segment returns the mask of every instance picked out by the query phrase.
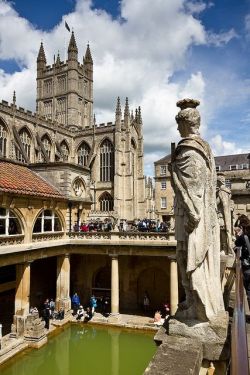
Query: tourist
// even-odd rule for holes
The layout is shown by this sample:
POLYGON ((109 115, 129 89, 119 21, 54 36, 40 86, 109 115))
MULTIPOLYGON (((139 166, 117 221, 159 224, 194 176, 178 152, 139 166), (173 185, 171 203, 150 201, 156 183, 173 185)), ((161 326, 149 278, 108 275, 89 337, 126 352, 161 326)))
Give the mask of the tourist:
POLYGON ((51 316, 49 317, 54 318, 55 310, 55 301, 52 299, 50 299, 49 304, 50 308, 50 312, 51 316))
POLYGON ((162 318, 161 311, 156 311, 154 315, 154 323, 158 326, 162 325, 164 323, 164 319, 162 318))
POLYGON ((145 312, 149 311, 150 301, 147 291, 145 291, 143 300, 143 304, 144 312, 145 312))
POLYGON ((50 316, 51 314, 49 303, 49 299, 46 299, 44 303, 42 314, 42 316, 45 322, 45 329, 49 329, 50 316))
POLYGON ((65 315, 65 311, 64 311, 63 307, 60 307, 60 308, 56 315, 55 316, 57 320, 63 320, 65 315))
POLYGON ((84 316, 84 322, 87 322, 91 320, 93 316, 92 312, 90 307, 87 307, 86 312, 84 316))
POLYGON ((243 277, 243 281, 247 296, 248 303, 250 308, 250 220, 246 217, 244 217, 244 220, 238 222, 239 227, 236 227, 236 237, 235 244, 237 247, 241 247, 241 257, 242 267, 243 277))
POLYGON ((97 306, 97 300, 93 294, 90 299, 90 305, 93 316, 94 314, 95 310, 97 306))
POLYGON ((85 312, 82 305, 80 305, 78 311, 77 309, 77 313, 76 320, 80 321, 83 317, 85 314, 85 312))
POLYGON ((72 305, 73 315, 75 315, 80 305, 80 299, 77 293, 74 293, 73 297, 72 295, 72 305))

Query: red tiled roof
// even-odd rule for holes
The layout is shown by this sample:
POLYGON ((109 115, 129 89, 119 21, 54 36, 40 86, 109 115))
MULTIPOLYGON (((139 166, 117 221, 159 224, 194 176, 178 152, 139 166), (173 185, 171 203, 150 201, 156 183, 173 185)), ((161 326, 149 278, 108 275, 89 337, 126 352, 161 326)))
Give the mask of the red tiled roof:
POLYGON ((0 161, 0 191, 13 193, 23 195, 28 195, 45 197, 58 198, 65 198, 59 191, 34 172, 24 166, 5 161, 0 161))

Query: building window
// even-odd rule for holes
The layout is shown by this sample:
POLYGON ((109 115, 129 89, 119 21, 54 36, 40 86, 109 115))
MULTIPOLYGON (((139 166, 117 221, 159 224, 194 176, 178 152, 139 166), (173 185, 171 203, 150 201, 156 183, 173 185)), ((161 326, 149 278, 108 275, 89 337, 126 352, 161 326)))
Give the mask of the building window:
POLYGON ((237 170, 238 169, 238 165, 230 165, 229 168, 231 170, 237 170))
POLYGON ((221 170, 221 166, 216 166, 216 172, 219 172, 221 170))
POLYGON ((48 137, 47 136, 43 136, 45 137, 42 137, 41 141, 45 150, 46 153, 49 159, 50 159, 51 155, 51 147, 52 149, 51 143, 48 137))
POLYGON ((64 97, 57 99, 57 103, 56 120, 61 124, 66 124, 66 98, 64 97))
POLYGON ((88 162, 88 159, 90 151, 90 147, 84 142, 83 142, 78 149, 78 153, 77 151, 78 157, 78 164, 83 166, 87 166, 88 162))
POLYGON ((50 210, 43 210, 40 214, 36 220, 33 231, 33 233, 37 233, 52 232, 62 231, 62 226, 60 220, 58 216, 54 211, 50 210))
POLYGON ((52 93, 52 79, 47 79, 49 80, 45 80, 44 83, 44 95, 48 95, 52 93))
POLYGON ((61 150, 62 157, 63 161, 68 161, 69 157, 69 149, 66 142, 64 141, 63 141, 60 146, 61 150))
POLYGON ((162 181, 161 184, 161 190, 166 190, 166 181, 162 181))
POLYGON ((112 196, 108 193, 107 192, 103 193, 99 199, 100 205, 100 211, 113 211, 113 206, 114 204, 112 196))
POLYGON ((24 129, 20 131, 19 135, 25 151, 28 158, 30 158, 31 150, 31 138, 29 134, 26 129, 24 129))
POLYGON ((52 119, 52 101, 50 100, 51 101, 46 101, 43 103, 44 107, 44 111, 43 112, 44 116, 48 119, 52 119))
POLYGON ((231 188, 231 180, 229 179, 225 179, 225 186, 229 188, 231 188))
POLYGON ((161 167, 160 165, 160 175, 166 175, 167 171, 167 166, 166 165, 162 165, 161 167))
POLYGON ((4 125, 0 123, 0 156, 6 157, 6 153, 7 139, 7 133, 6 129, 4 125))
POLYGON ((0 235, 13 235, 20 234, 22 233, 21 228, 20 222, 16 216, 13 211, 5 208, 0 208, 0 235))
POLYGON ((162 209, 166 209, 167 207, 167 198, 165 197, 161 197, 161 207, 162 209))
POLYGON ((245 163, 243 164, 241 164, 240 169, 249 169, 249 164, 245 163))
POLYGON ((64 74, 63 76, 59 76, 58 79, 58 92, 61 92, 66 91, 66 77, 64 74))
POLYGON ((113 147, 112 143, 108 140, 106 140, 101 144, 100 151, 100 180, 104 182, 107 181, 112 181, 114 177, 114 154, 113 147))

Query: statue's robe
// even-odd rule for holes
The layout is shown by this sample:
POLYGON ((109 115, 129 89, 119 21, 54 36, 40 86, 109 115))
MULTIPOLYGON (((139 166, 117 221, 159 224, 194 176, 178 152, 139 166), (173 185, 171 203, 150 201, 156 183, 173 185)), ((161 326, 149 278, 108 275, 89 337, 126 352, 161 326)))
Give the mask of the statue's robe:
POLYGON ((209 145, 198 136, 185 138, 178 143, 171 165, 172 173, 173 185, 175 193, 175 218, 176 222, 175 233, 177 242, 181 243, 182 250, 186 251, 186 272, 190 291, 195 297, 195 302, 196 318, 204 320, 209 320, 220 311, 224 310, 222 294, 220 282, 220 242, 219 227, 216 209, 216 173, 214 160, 209 145), (189 232, 185 229, 186 225, 190 220, 195 223, 195 228, 189 232))

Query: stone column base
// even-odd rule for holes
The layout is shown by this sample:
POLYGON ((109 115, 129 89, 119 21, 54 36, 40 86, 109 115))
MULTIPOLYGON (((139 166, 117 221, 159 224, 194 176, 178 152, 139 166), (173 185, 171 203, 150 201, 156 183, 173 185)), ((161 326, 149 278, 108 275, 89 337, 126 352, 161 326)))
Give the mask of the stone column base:
POLYGON ((27 342, 29 346, 38 348, 45 344, 47 340, 46 332, 44 326, 44 322, 39 317, 38 312, 34 314, 30 314, 25 316, 21 316, 15 315, 14 318, 14 323, 12 324, 10 337, 15 338, 23 337, 26 342, 27 342))
POLYGON ((71 313, 70 312, 71 308, 71 299, 69 298, 64 298, 60 299, 57 299, 56 302, 56 307, 57 311, 61 308, 63 308, 65 312, 65 314, 71 313))

